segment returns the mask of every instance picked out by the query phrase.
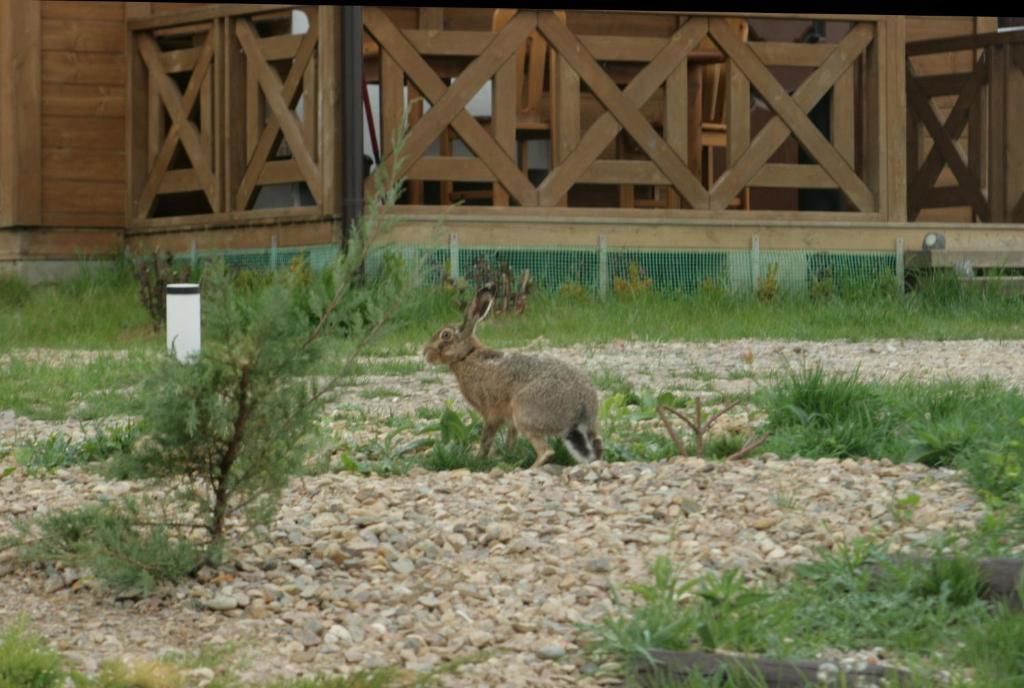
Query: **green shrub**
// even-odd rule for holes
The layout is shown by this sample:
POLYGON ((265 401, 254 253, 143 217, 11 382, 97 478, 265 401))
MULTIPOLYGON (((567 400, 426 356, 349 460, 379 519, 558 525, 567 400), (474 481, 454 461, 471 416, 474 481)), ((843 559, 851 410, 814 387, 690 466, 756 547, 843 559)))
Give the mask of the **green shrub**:
POLYGON ((54 512, 39 519, 31 525, 32 537, 26 538, 20 550, 22 558, 29 561, 60 561, 69 566, 90 568, 96 577, 112 588, 141 590, 148 593, 156 583, 164 581, 174 582, 197 568, 203 556, 194 544, 162 525, 145 525, 149 520, 134 500, 126 499, 120 501, 88 505, 75 510, 54 512))
POLYGON ((27 630, 25 621, 21 621, 0 632, 0 688, 57 688, 63 686, 66 674, 63 668, 63 659, 54 651, 49 648, 41 637, 27 630))

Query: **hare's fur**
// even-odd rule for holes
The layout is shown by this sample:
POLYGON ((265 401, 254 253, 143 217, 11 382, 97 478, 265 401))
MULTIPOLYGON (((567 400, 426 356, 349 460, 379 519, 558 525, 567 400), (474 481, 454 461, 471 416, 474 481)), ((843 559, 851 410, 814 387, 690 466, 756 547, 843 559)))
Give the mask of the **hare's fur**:
POLYGON ((554 455, 546 440, 553 436, 561 437, 570 453, 578 461, 601 460, 602 442, 598 434, 597 417, 598 400, 596 392, 586 375, 574 367, 554 358, 503 352, 486 347, 475 337, 475 326, 489 313, 493 298, 491 288, 485 287, 479 290, 468 308, 462 326, 450 325, 438 330, 422 353, 428 362, 447 364, 455 375, 464 398, 485 419, 479 456, 487 457, 497 431, 506 423, 510 425, 507 435, 508 446, 512 446, 518 432, 528 439, 538 455, 533 467, 541 466, 554 455))

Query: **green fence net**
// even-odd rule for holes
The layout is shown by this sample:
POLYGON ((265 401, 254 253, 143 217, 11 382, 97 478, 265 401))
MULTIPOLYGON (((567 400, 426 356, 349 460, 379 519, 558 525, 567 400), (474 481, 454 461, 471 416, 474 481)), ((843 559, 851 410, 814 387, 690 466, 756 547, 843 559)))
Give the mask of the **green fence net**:
MULTIPOLYGON (((704 289, 717 289, 735 293, 772 289, 784 292, 833 292, 898 284, 897 276, 902 267, 895 252, 829 252, 798 250, 684 250, 582 247, 456 247, 390 246, 372 251, 367 262, 367 272, 372 275, 380 270, 386 255, 398 256, 417 283, 426 286, 439 284, 447 277, 461 278, 476 285, 497 277, 503 272, 518 278, 528 269, 535 289, 554 291, 569 288, 597 294, 642 290, 692 293, 704 289)), ((325 268, 338 254, 336 245, 225 251, 197 251, 176 256, 197 266, 218 255, 229 265, 238 269, 267 270, 286 268, 301 256, 314 270, 325 268)))

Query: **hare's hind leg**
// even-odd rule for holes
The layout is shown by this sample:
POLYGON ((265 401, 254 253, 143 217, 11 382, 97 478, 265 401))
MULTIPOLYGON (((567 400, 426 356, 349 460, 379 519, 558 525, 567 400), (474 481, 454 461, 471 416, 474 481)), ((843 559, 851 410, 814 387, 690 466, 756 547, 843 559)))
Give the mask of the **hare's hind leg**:
POLYGON ((492 444, 497 432, 503 424, 503 420, 485 420, 485 425, 481 436, 480 458, 487 458, 492 444))
POLYGON ((518 433, 513 423, 509 423, 506 429, 506 450, 511 452, 518 438, 518 433))
POLYGON ((537 457, 531 468, 539 468, 549 461, 554 455, 554 451, 549 447, 545 436, 539 435, 532 435, 524 433, 536 451, 537 457))

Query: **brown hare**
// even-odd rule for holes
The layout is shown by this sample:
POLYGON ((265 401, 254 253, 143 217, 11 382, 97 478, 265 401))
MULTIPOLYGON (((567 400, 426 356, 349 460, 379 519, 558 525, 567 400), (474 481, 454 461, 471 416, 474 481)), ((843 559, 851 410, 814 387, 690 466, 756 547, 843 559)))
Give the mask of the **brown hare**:
POLYGON ((538 455, 532 467, 540 467, 554 455, 546 440, 553 436, 561 437, 571 455, 578 461, 588 462, 602 459, 602 446, 597 424, 598 397, 594 388, 583 372, 561 361, 551 358, 504 352, 485 347, 475 335, 475 327, 489 314, 493 301, 493 285, 486 285, 479 290, 467 308, 462 325, 446 325, 435 334, 422 353, 428 362, 446 364, 455 375, 464 398, 484 419, 480 451, 481 459, 487 456, 497 431, 508 422, 507 444, 510 448, 515 440, 517 431, 529 440, 538 455))

